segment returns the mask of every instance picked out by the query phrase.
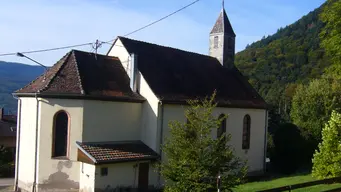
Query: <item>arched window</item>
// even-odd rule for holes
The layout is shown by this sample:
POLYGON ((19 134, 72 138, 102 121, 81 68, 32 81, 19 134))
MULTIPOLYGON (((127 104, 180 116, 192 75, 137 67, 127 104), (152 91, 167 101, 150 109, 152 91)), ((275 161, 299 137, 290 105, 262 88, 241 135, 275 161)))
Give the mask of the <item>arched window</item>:
POLYGON ((217 138, 219 138, 223 135, 225 135, 226 131, 226 119, 224 114, 221 114, 219 117, 219 119, 225 118, 222 120, 220 127, 217 129, 217 138))
POLYGON ((217 35, 216 37, 215 35, 214 40, 214 48, 218 48, 218 41, 219 43, 218 39, 219 40, 217 35))
POLYGON ((69 118, 68 114, 64 111, 60 111, 55 114, 54 119, 53 135, 52 152, 52 157, 67 157, 68 155, 68 132, 69 122, 69 118))
POLYGON ((249 115, 245 115, 244 117, 243 124, 243 132, 242 145, 242 149, 249 149, 250 147, 250 135, 251 117, 249 115))

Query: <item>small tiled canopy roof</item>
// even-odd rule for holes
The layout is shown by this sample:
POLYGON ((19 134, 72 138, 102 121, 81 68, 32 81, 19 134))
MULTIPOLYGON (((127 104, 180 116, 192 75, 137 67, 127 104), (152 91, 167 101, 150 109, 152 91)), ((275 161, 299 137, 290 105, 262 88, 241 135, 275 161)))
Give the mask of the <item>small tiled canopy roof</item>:
POLYGON ((193 99, 202 99, 212 95, 215 90, 217 94, 216 98, 219 106, 243 108, 266 108, 266 104, 262 98, 253 88, 239 71, 237 68, 228 69, 222 66, 216 58, 209 56, 168 47, 130 39, 123 37, 118 38, 130 54, 137 54, 137 65, 139 70, 156 96, 165 103, 186 103, 186 100, 193 99))
POLYGON ((236 36, 233 29, 231 24, 229 20, 225 11, 225 9, 222 9, 222 10, 210 34, 221 33, 229 34, 235 37, 236 36))
POLYGON ((68 53, 45 73, 26 86, 14 93, 19 96, 25 96, 36 93, 42 96, 73 97, 92 98, 99 99, 97 98, 114 99, 125 99, 137 101, 143 101, 144 98, 131 90, 129 82, 130 80, 121 63, 117 57, 113 57, 92 53, 75 50, 73 50, 68 53))
POLYGON ((94 164, 98 164, 113 163, 133 161, 144 160, 155 160, 159 158, 159 155, 154 151, 142 142, 140 141, 118 141, 114 142, 100 142, 94 143, 88 142, 77 142, 78 148, 92 160, 94 164))

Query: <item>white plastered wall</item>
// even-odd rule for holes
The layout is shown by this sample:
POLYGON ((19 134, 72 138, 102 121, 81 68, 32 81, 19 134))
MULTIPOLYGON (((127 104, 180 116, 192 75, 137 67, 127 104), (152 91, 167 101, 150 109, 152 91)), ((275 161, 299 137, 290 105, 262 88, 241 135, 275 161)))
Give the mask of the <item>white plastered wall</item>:
POLYGON ((95 186, 95 172, 96 168, 95 165, 93 165, 85 163, 81 163, 80 178, 80 186, 79 188, 81 192, 94 192, 95 186))
POLYGON ((46 190, 59 188, 68 190, 69 189, 79 188, 79 176, 80 164, 77 160, 77 150, 76 141, 82 141, 83 121, 83 108, 84 104, 83 100, 55 99, 40 99, 40 115, 39 142, 38 146, 39 150, 38 157, 39 155, 38 162, 39 167, 38 178, 39 188, 46 190), (69 145, 68 149, 69 159, 67 160, 57 159, 51 158, 52 154, 53 128, 53 122, 54 116, 57 112, 64 110, 69 116, 69 145))
POLYGON ((34 179, 34 172, 35 150, 36 114, 37 103, 35 98, 20 98, 22 102, 21 107, 20 136, 19 161, 18 170, 19 168, 18 177, 18 183, 19 187, 28 191, 32 190, 34 179))
MULTIPOLYGON (((223 108, 219 107, 214 110, 213 114, 217 117, 221 114, 225 114, 228 115, 226 129, 227 133, 231 134, 231 139, 230 144, 235 150, 235 154, 240 157, 248 160, 248 172, 259 172, 263 171, 264 165, 264 148, 266 120, 266 110, 262 109, 250 109, 228 108, 223 108), (251 132, 250 149, 246 151, 242 149, 242 140, 243 120, 245 115, 249 114, 251 118, 251 132)), ((184 122, 187 120, 184 115, 184 111, 186 108, 186 106, 172 105, 164 105, 164 117, 163 130, 164 134, 163 141, 165 141, 165 137, 170 137, 168 123, 172 120, 176 120, 184 122)), ((216 129, 212 134, 213 137, 216 137, 216 129)))
POLYGON ((84 100, 84 116, 83 141, 86 142, 120 141, 135 140, 140 140, 140 131, 142 103, 115 102, 105 101, 84 100))

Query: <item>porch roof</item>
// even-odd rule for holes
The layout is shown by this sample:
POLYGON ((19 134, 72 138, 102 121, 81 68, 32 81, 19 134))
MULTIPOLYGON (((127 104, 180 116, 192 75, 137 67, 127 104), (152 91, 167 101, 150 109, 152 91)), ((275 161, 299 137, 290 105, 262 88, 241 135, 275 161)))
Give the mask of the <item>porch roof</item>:
POLYGON ((155 160, 159 158, 159 155, 145 144, 141 141, 111 141, 107 142, 76 142, 79 149, 78 160, 83 162, 95 164, 104 164, 124 162, 144 160, 155 160))

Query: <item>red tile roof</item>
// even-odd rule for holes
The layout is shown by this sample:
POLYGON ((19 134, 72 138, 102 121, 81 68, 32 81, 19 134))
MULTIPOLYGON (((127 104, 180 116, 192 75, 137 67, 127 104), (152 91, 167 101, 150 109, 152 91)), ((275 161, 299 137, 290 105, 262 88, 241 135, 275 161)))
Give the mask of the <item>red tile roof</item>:
POLYGON ((189 99, 202 99, 212 95, 215 90, 217 91, 217 98, 218 105, 230 107, 245 108, 267 108, 266 103, 253 87, 249 84, 246 78, 241 74, 237 68, 228 69, 222 66, 216 58, 209 56, 168 47, 130 39, 123 37, 119 37, 124 46, 130 54, 133 53, 137 54, 137 65, 139 70, 156 96, 162 101, 172 103, 185 103, 189 99))
POLYGON ((127 99, 139 101, 144 101, 144 98, 130 89, 129 78, 118 58, 81 51, 73 50, 68 53, 45 73, 29 84, 14 93, 18 95, 24 95, 30 93, 37 93, 41 95, 52 95, 60 97, 66 96, 93 97, 91 98, 102 97, 115 99, 127 99))
POLYGON ((87 142, 77 142, 78 148, 97 164, 107 163, 124 162, 128 161, 147 160, 154 160, 158 158, 158 154, 142 142, 140 141, 118 141, 114 142, 99 142, 95 143, 87 142))

